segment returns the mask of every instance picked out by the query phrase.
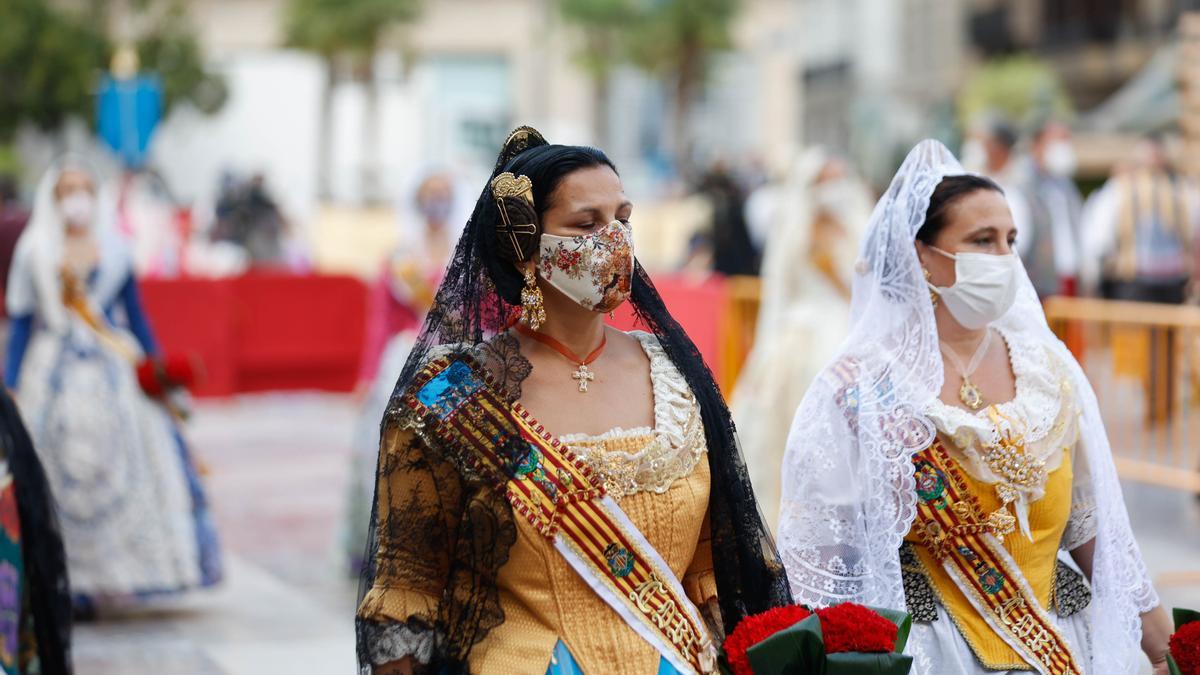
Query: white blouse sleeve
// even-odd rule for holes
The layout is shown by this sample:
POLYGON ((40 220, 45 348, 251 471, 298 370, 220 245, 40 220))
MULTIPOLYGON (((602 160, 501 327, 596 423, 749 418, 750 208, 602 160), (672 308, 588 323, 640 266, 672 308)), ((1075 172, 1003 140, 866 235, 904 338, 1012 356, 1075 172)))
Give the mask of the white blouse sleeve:
POLYGON ((1071 508, 1067 525, 1062 537, 1061 548, 1067 551, 1073 550, 1095 538, 1097 531, 1097 510, 1092 477, 1087 457, 1087 450, 1082 434, 1072 449, 1073 482, 1071 508))

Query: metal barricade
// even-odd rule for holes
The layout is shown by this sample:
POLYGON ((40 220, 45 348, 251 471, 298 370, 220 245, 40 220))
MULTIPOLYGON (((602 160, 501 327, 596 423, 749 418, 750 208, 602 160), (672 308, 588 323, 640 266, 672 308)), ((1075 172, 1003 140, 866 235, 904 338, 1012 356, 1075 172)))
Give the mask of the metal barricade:
POLYGON ((1193 412, 1200 397, 1200 307, 1056 297, 1046 300, 1045 311, 1050 326, 1076 356, 1096 392, 1118 471, 1123 478, 1170 488, 1200 493, 1200 427, 1193 412))

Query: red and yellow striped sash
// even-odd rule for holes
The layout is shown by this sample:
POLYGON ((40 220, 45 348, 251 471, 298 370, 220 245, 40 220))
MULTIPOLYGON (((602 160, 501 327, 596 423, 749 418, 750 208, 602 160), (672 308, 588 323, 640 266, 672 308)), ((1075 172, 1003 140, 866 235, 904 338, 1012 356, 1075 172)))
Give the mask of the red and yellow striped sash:
POLYGON ((695 610, 669 568, 611 498, 607 498, 601 478, 562 442, 550 436, 520 405, 510 406, 494 385, 488 373, 464 356, 438 358, 421 371, 403 400, 448 447, 455 448, 470 466, 503 488, 515 512, 526 518, 540 535, 551 541, 586 582, 642 636, 661 650, 669 644, 667 658, 683 669, 704 672, 711 668, 712 645, 695 610))
POLYGON ((929 448, 913 456, 918 501, 914 529, 921 542, 992 629, 1032 667, 1048 675, 1083 675, 1071 648, 1037 599, 986 517, 977 499, 970 491, 957 466, 938 438, 929 448))

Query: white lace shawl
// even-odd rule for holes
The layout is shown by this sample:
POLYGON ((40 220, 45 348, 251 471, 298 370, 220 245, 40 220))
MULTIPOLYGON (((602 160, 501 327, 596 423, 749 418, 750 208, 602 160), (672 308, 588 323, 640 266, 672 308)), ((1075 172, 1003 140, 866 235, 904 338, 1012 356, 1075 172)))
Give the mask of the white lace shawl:
MULTIPOLYGON (((943 144, 927 139, 913 149, 874 209, 857 267, 852 299, 851 330, 839 354, 814 382, 794 418, 784 462, 779 548, 797 601, 820 606, 850 601, 901 609, 906 606, 897 551, 915 516, 915 491, 911 455, 929 446, 936 429, 927 412, 944 382, 934 316, 914 244, 935 186, 945 177, 967 173, 943 144)), ((1021 273, 1017 303, 996 325, 1024 343, 1042 344, 1064 364, 1080 413, 1080 438, 1077 453, 1087 464, 1094 504, 1095 549, 1092 579, 1093 599, 1087 611, 1095 648, 1086 672, 1135 673, 1139 665, 1140 614, 1159 604, 1130 528, 1107 437, 1093 391, 1076 361, 1049 329, 1028 276, 1021 273)), ((908 643, 917 675, 937 673, 918 639, 908 643)))

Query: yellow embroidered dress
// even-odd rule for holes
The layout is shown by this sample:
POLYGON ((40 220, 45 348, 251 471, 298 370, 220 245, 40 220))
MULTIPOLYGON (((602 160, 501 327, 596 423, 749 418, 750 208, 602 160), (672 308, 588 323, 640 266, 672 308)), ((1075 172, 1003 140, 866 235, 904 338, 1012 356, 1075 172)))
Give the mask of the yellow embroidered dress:
MULTIPOLYGON (((935 673, 978 673, 1031 669, 1030 658, 1056 662, 1060 672, 1070 672, 1071 662, 1081 671, 1091 651, 1085 608, 1090 595, 1084 578, 1068 561, 1066 553, 1095 537, 1094 505, 1083 452, 1077 452, 1079 433, 1075 396, 1063 364, 1041 343, 1022 343, 1003 331, 1017 383, 1015 399, 974 413, 936 401, 926 413, 939 430, 936 446, 915 457, 919 513, 901 551, 906 598, 918 632, 930 633, 926 655, 935 673), (939 550, 937 544, 954 526, 973 521, 994 538, 974 537, 966 550, 939 550), (1038 628, 1039 614, 1046 625, 1038 628)), ((964 540, 945 537, 959 547, 964 540)))
MULTIPOLYGON (((652 335, 634 332, 648 356, 653 387, 655 428, 615 429, 599 436, 570 435, 560 438, 600 475, 609 494, 669 566, 694 604, 703 607, 716 598, 707 516, 710 482, 701 412, 686 382, 652 335)), ((560 641, 584 673, 656 673, 660 665, 660 654, 634 631, 582 578, 552 544, 521 517, 512 520, 514 542, 495 580, 502 619, 469 651, 469 670, 478 673, 545 673, 561 650, 560 641)), ((378 665, 409 656, 422 663, 429 661, 439 637, 430 627, 444 590, 452 557, 444 549, 439 551, 388 534, 412 529, 398 521, 413 515, 384 505, 397 503, 391 496, 405 494, 416 503, 442 503, 444 514, 458 513, 462 479, 454 467, 441 465, 424 472, 382 470, 379 500, 380 566, 374 584, 360 605, 359 616, 375 624, 370 659, 378 665)), ((423 452, 415 431, 392 427, 386 433, 383 463, 406 462, 415 465, 431 460, 423 452)), ((434 524, 430 538, 445 530, 434 524)))

